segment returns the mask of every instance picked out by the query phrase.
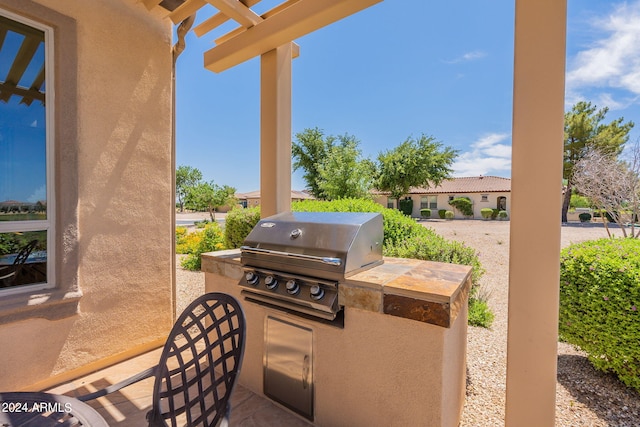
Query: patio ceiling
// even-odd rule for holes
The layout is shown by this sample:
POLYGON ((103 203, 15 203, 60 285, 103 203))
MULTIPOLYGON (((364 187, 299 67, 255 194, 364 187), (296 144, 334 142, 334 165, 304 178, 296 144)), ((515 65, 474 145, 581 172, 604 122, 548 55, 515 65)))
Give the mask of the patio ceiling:
POLYGON ((43 88, 45 81, 44 55, 36 55, 37 51, 44 42, 44 36, 43 32, 4 17, 0 16, 0 57, 9 61, 5 64, 10 64, 7 69, 6 75, 0 75, 0 101, 7 103, 12 96, 17 96, 21 98, 20 102, 29 106, 35 99, 44 103, 45 95, 43 88))
MULTIPOLYGON (((211 14, 192 29, 199 38, 231 20, 239 26, 215 40, 216 46, 204 53, 204 64, 207 69, 219 73, 252 58, 273 50, 300 37, 382 1, 382 0, 286 0, 260 15, 251 9, 261 0, 141 0, 149 11, 157 10, 176 24, 200 11, 211 14)), ((298 47, 294 44, 291 56, 298 56, 298 47)))

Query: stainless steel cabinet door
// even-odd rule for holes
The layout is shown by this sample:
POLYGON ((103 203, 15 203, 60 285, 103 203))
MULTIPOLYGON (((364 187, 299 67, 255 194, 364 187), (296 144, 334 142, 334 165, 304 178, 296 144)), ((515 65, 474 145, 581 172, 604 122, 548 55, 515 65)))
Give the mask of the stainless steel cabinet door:
POLYGON ((264 394, 309 419, 313 421, 313 330, 279 319, 267 316, 265 327, 264 384, 264 394))

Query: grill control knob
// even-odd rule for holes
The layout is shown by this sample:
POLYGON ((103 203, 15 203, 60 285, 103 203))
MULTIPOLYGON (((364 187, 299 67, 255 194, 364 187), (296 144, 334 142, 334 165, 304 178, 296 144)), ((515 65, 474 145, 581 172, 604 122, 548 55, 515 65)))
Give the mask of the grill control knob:
POLYGON ((265 284, 266 288, 270 290, 274 290, 277 287, 278 283, 277 279, 270 275, 265 277, 265 284))
POLYGON ((256 285, 258 283, 259 279, 258 275, 255 273, 250 271, 246 273, 245 277, 247 282, 252 285, 256 285))
POLYGON ((286 286, 287 292, 292 295, 299 293, 300 289, 300 287, 297 282, 293 279, 288 281, 287 280, 286 286))
POLYGON ((324 291, 319 285, 315 285, 310 288, 310 295, 313 300, 319 300, 323 298, 324 296, 324 291))

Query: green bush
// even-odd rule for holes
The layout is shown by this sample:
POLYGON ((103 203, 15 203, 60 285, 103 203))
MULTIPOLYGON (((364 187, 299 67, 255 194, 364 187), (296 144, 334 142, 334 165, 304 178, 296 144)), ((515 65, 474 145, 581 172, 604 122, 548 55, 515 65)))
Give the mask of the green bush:
POLYGON ((571 245, 561 251, 559 332, 561 340, 577 345, 586 352, 591 363, 599 370, 615 373, 623 383, 640 391, 640 316, 638 309, 640 302, 640 241, 636 239, 603 239, 571 245))
POLYGON ((217 223, 209 223, 202 229, 186 235, 187 241, 188 255, 181 262, 182 267, 189 270, 200 270, 201 266, 201 254, 207 252, 215 251, 224 249, 223 238, 223 233, 220 227, 217 223))
POLYGON ((492 212, 491 219, 494 220, 498 217, 500 210, 496 208, 497 209, 492 209, 492 212))
POLYGON ((587 208, 591 207, 591 203, 589 199, 587 197, 578 195, 576 194, 572 194, 570 200, 570 208, 587 208))
POLYGON ((492 217, 493 213, 493 209, 489 208, 482 208, 480 212, 483 219, 489 219, 492 217))
POLYGON ((224 232, 224 244, 227 249, 239 248, 243 243, 246 237, 258 222, 260 218, 260 209, 258 205, 250 208, 234 208, 227 213, 224 232))
POLYGON ((508 218, 508 214, 507 211, 501 210, 500 210, 498 214, 498 218, 504 220, 506 220, 508 218))
POLYGON ((481 299, 470 297, 469 302, 468 324, 474 326, 478 326, 488 328, 492 325, 495 315, 490 309, 486 301, 481 299))
POLYGON ((440 219, 445 219, 446 210, 444 209, 440 209, 439 211, 438 209, 438 214, 440 219))
POLYGON ((445 213, 445 219, 446 219, 450 220, 454 218, 454 212, 449 210, 448 209, 445 213))
POLYGON ((584 212, 582 214, 581 212, 578 216, 581 222, 588 222, 591 220, 592 216, 590 213, 584 212))
POLYGON ((450 205, 456 208, 464 215, 468 217, 474 215, 473 209, 473 205, 470 199, 466 197, 461 197, 459 198, 455 198, 449 201, 449 206, 450 205))
POLYGON ((423 218, 430 218, 431 216, 431 210, 429 209, 421 209, 420 211, 422 219, 423 218))
POLYGON ((472 281, 476 284, 484 272, 474 249, 455 241, 449 241, 437 234, 431 229, 423 226, 394 209, 388 209, 373 201, 361 199, 341 199, 332 201, 309 200, 294 202, 291 209, 297 211, 320 212, 378 212, 382 214, 384 230, 383 250, 384 256, 411 258, 467 265, 473 266, 472 281))
POLYGON ((403 200, 399 200, 399 209, 403 214, 407 216, 411 216, 413 211, 413 200, 411 199, 401 199, 403 200))

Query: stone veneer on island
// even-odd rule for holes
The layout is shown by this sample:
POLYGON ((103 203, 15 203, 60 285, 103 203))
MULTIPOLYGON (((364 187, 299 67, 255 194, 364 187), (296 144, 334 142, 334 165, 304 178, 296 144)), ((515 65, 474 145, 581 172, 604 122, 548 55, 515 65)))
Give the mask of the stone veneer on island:
POLYGON ((313 331, 313 350, 312 371, 314 394, 314 425, 323 426, 422 425, 429 426, 458 426, 463 406, 466 378, 467 305, 471 279, 471 267, 410 259, 385 258, 383 264, 352 276, 339 284, 339 304, 344 307, 344 329, 339 328, 245 301, 241 295, 238 283, 243 273, 238 249, 202 254, 202 264, 207 292, 219 291, 233 295, 241 301, 247 320, 247 341, 240 382, 257 394, 263 394, 263 359, 265 344, 265 324, 267 316, 300 325, 313 331))

